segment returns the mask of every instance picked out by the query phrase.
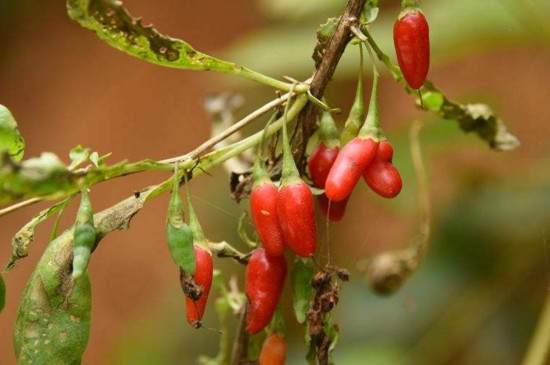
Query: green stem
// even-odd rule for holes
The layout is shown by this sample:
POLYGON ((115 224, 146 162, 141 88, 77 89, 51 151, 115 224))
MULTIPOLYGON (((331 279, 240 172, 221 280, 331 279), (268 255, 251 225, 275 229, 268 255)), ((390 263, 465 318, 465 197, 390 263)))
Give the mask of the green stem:
MULTIPOLYGON (((227 71, 227 73, 246 78, 263 84, 278 89, 288 92, 293 88, 293 84, 292 84, 275 79, 257 72, 245 67, 235 67, 227 71)), ((298 84, 294 86, 294 91, 299 94, 306 93, 310 88, 304 84, 298 84)), ((226 69, 221 72, 225 73, 226 69)))
POLYGON ((359 43, 360 57, 360 61, 358 77, 358 81, 355 99, 344 127, 341 138, 341 145, 343 146, 358 135, 359 131, 363 125, 365 117, 365 105, 364 101, 363 78, 364 58, 362 45, 359 43))
POLYGON ((288 135, 287 126, 288 122, 294 118, 289 118, 289 112, 291 101, 289 98, 286 105, 283 117, 284 121, 282 129, 283 129, 283 158, 282 177, 281 181, 282 185, 287 185, 295 182, 300 179, 299 171, 295 163, 293 155, 290 147, 290 143, 288 135))
POLYGON ((322 111, 320 116, 319 137, 320 142, 324 143, 327 147, 332 149, 340 146, 340 140, 338 130, 336 126, 335 122, 331 114, 326 111, 322 111))
POLYGON ((265 126, 261 141, 258 150, 257 157, 254 164, 252 173, 253 177, 254 184, 260 183, 266 180, 270 179, 269 175, 264 165, 264 154, 266 147, 266 140, 267 142, 266 133, 268 128, 275 120, 277 115, 278 114, 274 113, 265 126))
POLYGON ((550 348, 550 294, 547 298, 540 317, 538 321, 537 327, 529 345, 527 352, 521 365, 543 365, 547 363, 548 356, 550 348))
POLYGON ((369 105, 369 108, 365 122, 359 133, 360 138, 371 138, 377 142, 381 140, 385 140, 385 137, 380 127, 379 117, 378 94, 379 90, 378 89, 379 80, 380 76, 376 66, 376 61, 369 45, 366 45, 368 51, 370 60, 372 65, 373 78, 373 82, 369 105))

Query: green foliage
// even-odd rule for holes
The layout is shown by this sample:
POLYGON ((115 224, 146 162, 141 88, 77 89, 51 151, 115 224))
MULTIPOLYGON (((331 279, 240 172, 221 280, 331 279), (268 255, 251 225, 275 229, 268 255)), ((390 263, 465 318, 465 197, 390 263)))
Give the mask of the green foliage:
POLYGON ((72 230, 67 230, 49 245, 36 267, 27 285, 20 303, 15 324, 14 343, 18 364, 79 364, 89 338, 91 306, 91 288, 89 278, 85 272, 78 280, 73 280, 71 276, 71 268, 73 239, 72 230))
POLYGON ((321 62, 325 52, 325 49, 337 28, 339 20, 339 18, 330 17, 327 21, 319 26, 317 30, 317 42, 314 49, 312 57, 315 62, 315 67, 317 68, 321 62))
POLYGON ((294 312, 298 323, 303 324, 306 319, 306 315, 309 308, 312 295, 312 289, 310 283, 314 273, 314 267, 311 259, 305 260, 297 257, 291 272, 291 281, 292 293, 294 312))
POLYGON ((9 270, 15 266, 16 261, 27 256, 28 254, 30 244, 34 241, 34 235, 35 227, 57 212, 65 208, 72 200, 73 196, 70 197, 59 202, 48 208, 41 211, 33 217, 33 219, 26 224, 16 233, 12 239, 12 255, 10 260, 6 266, 6 270, 9 270))
POLYGON ((19 161, 23 156, 25 148, 25 142, 18 129, 17 123, 8 108, 0 104, 0 152, 6 150, 11 158, 17 161, 19 161))
MULTIPOLYGON (((236 64, 220 60, 200 52, 184 41, 166 36, 160 33, 153 26, 144 26, 140 20, 132 17, 124 7, 121 1, 111 0, 67 0, 67 8, 70 18, 78 22, 83 27, 93 31, 104 41, 111 46, 130 55, 151 63, 167 67, 192 70, 212 71, 237 75, 269 85, 286 91, 290 90, 290 84, 273 79, 236 64)), ((306 88, 302 88, 300 92, 305 92, 306 88)))
POLYGON ((75 186, 78 179, 78 175, 68 170, 64 163, 53 153, 45 152, 38 158, 32 158, 18 163, 4 155, 0 162, 0 180, 2 183, 0 187, 0 205, 15 200, 31 197, 57 194, 70 190, 75 186))
POLYGON ((72 171, 72 169, 85 161, 86 151, 77 147, 71 151, 72 164, 68 167, 53 153, 45 152, 38 158, 31 158, 20 163, 16 162, 5 155, 0 160, 0 204, 4 204, 18 200, 38 197, 43 198, 54 199, 78 193, 81 186, 90 186, 98 182, 119 176, 142 171, 155 170, 167 170, 172 169, 171 165, 159 163, 153 160, 147 159, 132 163, 125 161, 112 165, 106 165, 103 161, 108 155, 99 158, 95 152, 89 156, 94 165, 87 168, 72 171))

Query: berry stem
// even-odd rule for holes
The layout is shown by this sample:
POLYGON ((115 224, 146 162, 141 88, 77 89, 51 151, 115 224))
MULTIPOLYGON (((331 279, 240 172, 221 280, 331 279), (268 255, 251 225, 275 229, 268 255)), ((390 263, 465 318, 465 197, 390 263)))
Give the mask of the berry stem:
POLYGON ((369 45, 365 44, 367 49, 372 66, 373 77, 373 81, 368 113, 364 124, 359 133, 359 136, 363 138, 371 138, 377 142, 386 139, 382 130, 380 127, 379 117, 378 96, 378 88, 380 76, 376 66, 376 62, 372 51, 369 45))
MULTIPOLYGON (((287 128, 288 118, 288 112, 290 108, 291 100, 289 99, 286 104, 283 119, 283 157, 282 180, 282 185, 287 185, 296 181, 296 180, 300 180, 300 175, 297 167, 294 160, 290 145, 287 128)), ((293 87, 290 93, 293 94, 293 87)))
POLYGON ((258 147, 257 157, 255 162, 253 168, 252 174, 254 183, 256 183, 265 179, 269 179, 269 175, 265 167, 264 162, 264 154, 266 147, 267 131, 272 122, 274 122, 277 118, 277 113, 274 113, 265 126, 261 141, 258 147))

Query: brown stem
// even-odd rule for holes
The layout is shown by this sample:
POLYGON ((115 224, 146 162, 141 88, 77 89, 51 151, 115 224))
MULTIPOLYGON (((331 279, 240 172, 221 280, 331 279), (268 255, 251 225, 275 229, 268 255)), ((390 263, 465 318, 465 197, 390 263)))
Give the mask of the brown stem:
POLYGON ((232 351, 232 357, 230 363, 232 365, 239 365, 246 360, 247 355, 248 339, 248 334, 246 331, 246 314, 248 307, 248 303, 244 303, 242 307, 237 331, 232 351))
MULTIPOLYGON (((349 0, 333 36, 327 46, 326 51, 319 66, 315 72, 310 88, 312 95, 321 100, 327 85, 331 79, 342 55, 351 37, 350 25, 355 24, 360 17, 361 12, 365 4, 366 0, 349 0)), ((313 104, 308 103, 298 117, 298 128, 297 137, 294 141, 292 148, 295 159, 301 172, 305 167, 305 150, 309 139, 313 133, 315 124, 315 120, 318 110, 313 104)))

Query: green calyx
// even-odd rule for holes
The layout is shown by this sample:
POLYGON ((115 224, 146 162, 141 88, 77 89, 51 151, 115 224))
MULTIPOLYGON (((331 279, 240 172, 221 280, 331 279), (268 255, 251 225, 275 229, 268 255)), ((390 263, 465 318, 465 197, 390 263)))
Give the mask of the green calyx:
POLYGON ((340 146, 340 137, 334 120, 331 114, 326 111, 322 111, 319 123, 319 140, 331 149, 340 146))
POLYGON ((375 64, 375 60, 369 45, 366 45, 373 68, 373 82, 368 112, 363 126, 359 132, 359 137, 365 139, 370 138, 377 142, 387 140, 380 126, 380 122, 378 100, 378 94, 379 74, 375 64))
POLYGON ((401 5, 401 9, 400 13, 398 17, 399 19, 403 18, 406 14, 413 12, 417 12, 420 11, 419 5, 417 0, 402 0, 401 5))
MULTIPOLYGON (((290 97, 285 107, 283 119, 283 158, 282 177, 281 181, 283 186, 299 182, 301 181, 299 172, 294 160, 290 145, 287 128, 287 125, 289 121, 287 118, 290 107, 291 99, 290 101, 290 97)), ((293 88, 291 94, 291 96, 293 92, 293 88)))
POLYGON ((342 146, 348 143, 349 141, 357 136, 363 124, 365 117, 365 108, 363 88, 363 52, 362 45, 359 45, 360 55, 360 64, 358 76, 358 81, 355 99, 344 127, 341 138, 341 144, 342 146))
POLYGON ((274 113, 265 126, 264 131, 260 145, 258 149, 257 157, 253 167, 252 174, 253 182, 253 187, 261 186, 265 182, 272 183, 270 176, 264 164, 264 156, 266 148, 267 140, 266 135, 269 127, 277 118, 277 113, 274 113))

